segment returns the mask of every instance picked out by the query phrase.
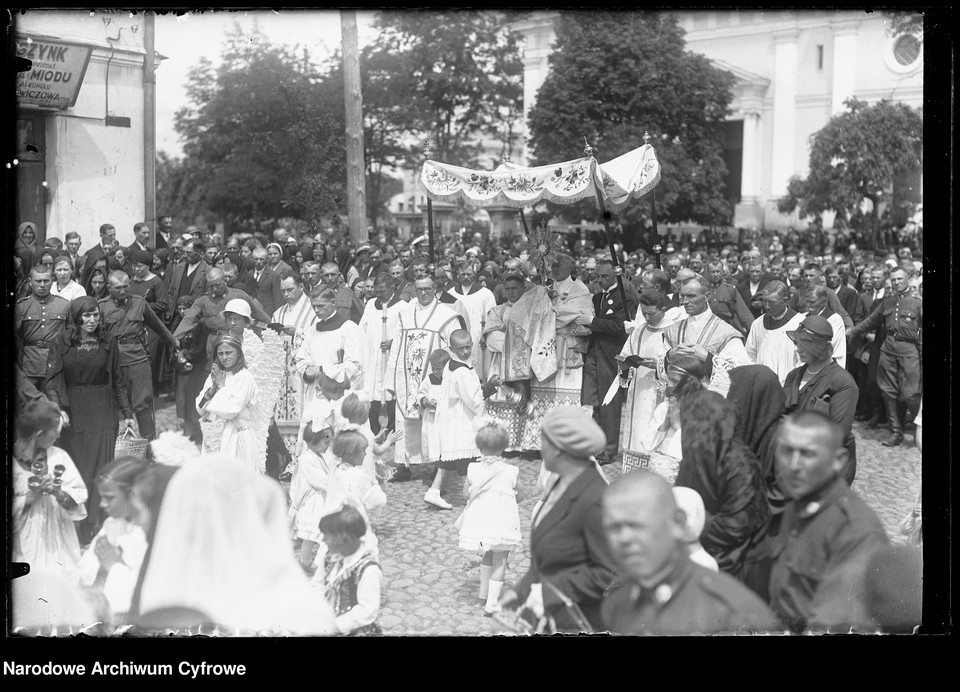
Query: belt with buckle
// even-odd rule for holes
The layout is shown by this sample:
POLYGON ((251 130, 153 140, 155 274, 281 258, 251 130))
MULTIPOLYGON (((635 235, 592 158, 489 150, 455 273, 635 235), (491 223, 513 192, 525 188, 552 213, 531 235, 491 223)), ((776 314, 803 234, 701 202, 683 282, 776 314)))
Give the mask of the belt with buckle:
POLYGON ((900 342, 905 342, 912 343, 916 341, 915 337, 911 336, 894 335, 894 340, 900 342))
POLYGON ((138 336, 128 336, 124 337, 118 337, 118 344, 132 344, 141 343, 141 338, 138 336))
POLYGON ((42 340, 36 342, 32 344, 31 345, 38 348, 49 348, 51 343, 52 342, 42 340))

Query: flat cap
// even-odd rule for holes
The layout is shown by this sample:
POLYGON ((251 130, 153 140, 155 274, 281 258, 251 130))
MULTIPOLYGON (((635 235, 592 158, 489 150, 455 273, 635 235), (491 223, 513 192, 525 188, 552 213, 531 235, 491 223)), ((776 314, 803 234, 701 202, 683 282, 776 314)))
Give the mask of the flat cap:
POLYGON ((548 412, 541 421, 541 432, 552 444, 571 455, 585 459, 599 453, 605 448, 607 441, 603 431, 590 415, 577 406, 559 406, 548 412))

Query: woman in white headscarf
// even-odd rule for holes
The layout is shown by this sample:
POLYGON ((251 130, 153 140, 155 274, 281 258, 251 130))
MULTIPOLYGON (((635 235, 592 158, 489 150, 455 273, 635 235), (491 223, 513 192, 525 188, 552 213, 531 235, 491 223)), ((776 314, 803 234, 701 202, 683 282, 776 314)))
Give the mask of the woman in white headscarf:
POLYGON ((336 633, 334 613, 321 591, 310 586, 291 549, 285 498, 279 484, 221 455, 210 455, 180 469, 169 482, 158 516, 149 564, 145 569, 140 600, 141 622, 157 629, 174 625, 193 631, 192 627, 208 624, 233 634, 320 635, 336 633))

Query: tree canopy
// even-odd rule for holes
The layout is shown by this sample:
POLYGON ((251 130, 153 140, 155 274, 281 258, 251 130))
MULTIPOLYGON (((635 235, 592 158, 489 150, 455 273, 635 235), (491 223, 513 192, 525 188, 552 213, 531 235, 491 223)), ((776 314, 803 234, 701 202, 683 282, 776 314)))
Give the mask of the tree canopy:
MULTIPOLYGON (((536 164, 580 157, 586 136, 599 160, 608 160, 642 145, 645 131, 649 131, 662 168, 662 178, 656 192, 658 220, 679 222, 690 220, 712 225, 732 213, 722 191, 727 170, 724 163, 720 125, 727 118, 734 76, 713 66, 705 57, 685 51, 684 33, 673 17, 665 13, 639 12, 590 12, 589 16, 579 12, 562 13, 556 27, 556 41, 549 59, 550 71, 529 114, 530 139, 536 164)), ((620 213, 620 221, 626 231, 636 230, 649 216, 649 204, 632 204, 620 213)), ((597 217, 596 203, 583 202, 565 213, 573 219, 597 217)))
POLYGON ((777 204, 782 213, 798 212, 799 218, 813 217, 818 223, 823 212, 831 210, 847 221, 858 217, 862 201, 867 198, 872 204, 872 213, 866 220, 867 230, 875 234, 882 207, 892 203, 894 185, 899 176, 916 170, 921 164, 923 127, 922 112, 902 103, 884 100, 872 105, 854 98, 845 101, 846 110, 836 115, 820 130, 812 135, 808 177, 791 177, 786 196, 777 204))
POLYGON ((345 186, 343 112, 323 98, 306 67, 291 48, 273 45, 257 27, 246 33, 236 23, 225 39, 221 64, 215 69, 204 59, 189 73, 187 90, 190 103, 176 114, 176 129, 184 141, 184 152, 189 164, 184 174, 199 205, 228 219, 279 217, 283 215, 316 220, 335 212, 342 206, 345 186))

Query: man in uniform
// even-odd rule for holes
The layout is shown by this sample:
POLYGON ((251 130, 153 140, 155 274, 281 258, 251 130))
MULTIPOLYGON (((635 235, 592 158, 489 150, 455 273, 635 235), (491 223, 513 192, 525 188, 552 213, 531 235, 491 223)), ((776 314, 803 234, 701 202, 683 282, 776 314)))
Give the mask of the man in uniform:
MULTIPOLYGON (((51 342, 62 333, 69 317, 70 301, 50 293, 54 279, 50 266, 39 264, 33 267, 30 272, 32 294, 19 300, 16 306, 14 318, 14 330, 17 340, 17 363, 21 369, 25 378, 33 384, 38 390, 42 390, 43 381, 48 372, 57 372, 61 364, 48 362, 51 342)), ((62 415, 65 425, 69 420, 65 411, 62 415)))
POLYGON ((903 438, 903 427, 898 412, 898 399, 905 401, 907 406, 907 421, 911 422, 917 413, 921 396, 922 299, 909 282, 913 274, 912 266, 907 262, 890 273, 890 280, 893 290, 885 295, 881 301, 875 302, 871 314, 847 332, 848 341, 875 329, 882 324, 886 326, 886 337, 881 347, 877 372, 877 381, 882 394, 892 435, 883 445, 890 447, 901 445, 903 438))
POLYGON ((227 302, 238 298, 249 304, 253 321, 265 323, 271 322, 271 318, 256 299, 237 289, 228 287, 223 268, 214 267, 207 269, 205 280, 207 291, 196 299, 193 304, 185 313, 173 336, 179 338, 202 322, 206 328, 208 336, 207 345, 208 362, 211 362, 213 344, 218 336, 227 331, 228 327, 221 315, 227 302))
MULTIPOLYGON (((623 323, 636 315, 639 300, 629 293, 625 282, 628 303, 625 311, 617 285, 617 277, 611 260, 596 261, 596 279, 600 290, 593 296, 594 317, 588 326, 591 332, 588 349, 584 359, 581 404, 593 407, 593 417, 606 435, 607 445, 597 458, 600 465, 613 462, 618 451, 623 397, 618 386, 614 399, 604 406, 603 400, 612 383, 619 377, 616 359, 628 337, 623 323)), ((631 286, 633 294, 637 290, 631 286)))
POLYGON ((806 412, 788 416, 780 428, 775 457, 779 485, 790 500, 782 515, 780 532, 775 541, 770 587, 771 607, 792 631, 825 630, 848 632, 852 628, 872 628, 864 597, 864 570, 872 554, 887 545, 888 540, 880 519, 847 484, 841 475, 847 460, 841 429, 822 414, 806 412))
POLYGON ((607 487, 603 495, 603 528, 621 578, 610 590, 601 607, 601 617, 606 629, 619 634, 677 635, 777 631, 783 627, 773 612, 753 591, 727 574, 715 572, 690 560, 687 545, 686 519, 683 510, 679 509, 667 481, 653 472, 641 469, 621 477, 607 487))
POLYGON ((156 431, 154 416, 152 374, 145 343, 147 327, 155 331, 174 351, 179 350, 179 342, 149 307, 143 297, 130 294, 130 279, 126 272, 116 270, 109 273, 108 282, 109 296, 98 300, 103 317, 103 323, 111 338, 116 338, 119 345, 119 362, 121 375, 124 379, 137 422, 140 436, 149 440, 154 439, 156 431))
POLYGON ((723 261, 713 260, 707 263, 707 278, 709 282, 707 293, 709 307, 713 313, 745 335, 747 335, 755 318, 752 312, 748 308, 741 294, 734 286, 724 283, 723 279, 724 273, 723 261))

